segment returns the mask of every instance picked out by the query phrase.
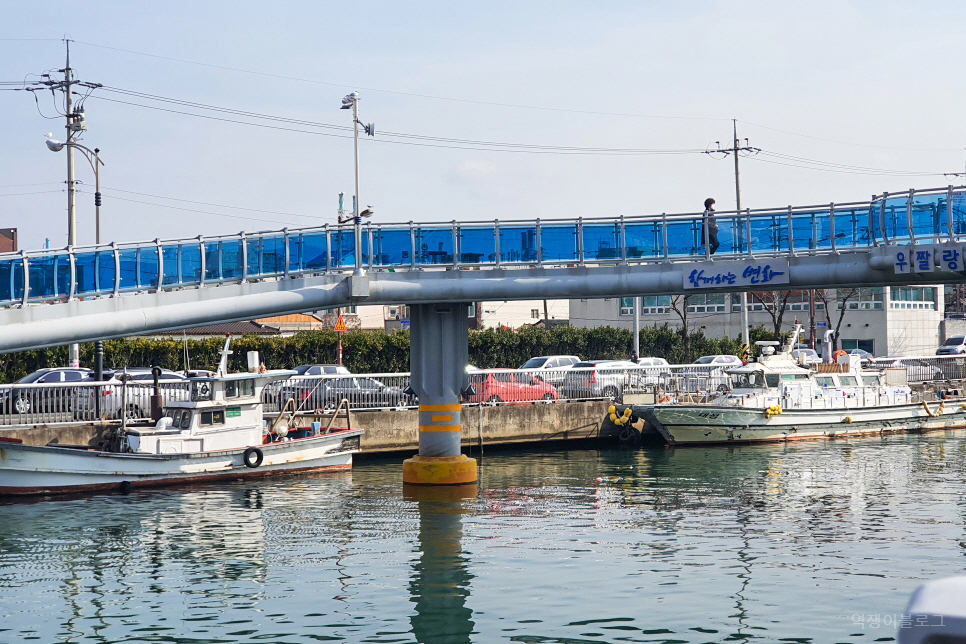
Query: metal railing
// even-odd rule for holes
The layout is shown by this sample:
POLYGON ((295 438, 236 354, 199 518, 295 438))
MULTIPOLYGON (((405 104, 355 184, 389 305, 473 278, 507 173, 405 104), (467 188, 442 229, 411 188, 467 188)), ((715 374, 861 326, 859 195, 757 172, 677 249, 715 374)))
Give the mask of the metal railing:
MULTIPOLYGON (((101 420, 119 420, 125 412, 128 419, 142 419, 150 417, 150 397, 153 392, 153 385, 137 382, 128 382, 126 386, 116 381, 100 382, 83 381, 79 382, 43 384, 13 384, 0 386, 0 426, 65 424, 101 420)), ((188 400, 190 396, 190 383, 186 381, 160 383, 163 404, 188 400)))
MULTIPOLYGON (((461 267, 518 267, 659 262, 705 258, 701 212, 674 215, 431 223, 366 224, 357 250, 353 226, 326 226, 221 236, 102 245, 0 254, 0 307, 39 302, 58 302, 96 295, 104 296, 353 270, 357 253, 361 253, 363 266, 373 269, 457 269, 461 267)), ((900 242, 929 243, 956 241, 966 230, 966 187, 951 187, 883 194, 862 202, 716 213, 720 246, 714 258, 747 258, 785 255, 831 253, 900 242)))
POLYGON ((894 368, 906 368, 909 383, 919 383, 966 380, 966 355, 947 355, 945 356, 917 356, 874 358, 867 363, 875 369, 894 368))

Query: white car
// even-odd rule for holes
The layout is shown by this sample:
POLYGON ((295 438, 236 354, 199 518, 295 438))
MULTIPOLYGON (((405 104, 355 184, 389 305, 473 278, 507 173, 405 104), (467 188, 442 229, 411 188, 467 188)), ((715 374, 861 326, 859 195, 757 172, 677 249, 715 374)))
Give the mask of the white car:
POLYGON ((559 355, 557 356, 549 356, 533 357, 518 368, 521 370, 525 370, 530 376, 538 378, 548 383, 555 384, 559 384, 563 382, 567 371, 581 360, 576 356, 559 355))
MULTIPOLYGON (((78 387, 74 395, 73 408, 75 420, 95 420, 99 414, 101 418, 121 418, 122 412, 130 419, 149 418, 151 409, 150 402, 154 378, 151 368, 134 367, 127 369, 126 377, 123 370, 103 371, 103 382, 108 383, 98 387, 78 387), (126 379, 127 385, 122 385, 126 379)), ((183 375, 162 368, 159 383, 163 406, 167 407, 169 402, 188 400, 190 382, 183 375)), ((93 374, 84 381, 93 381, 93 374)))
POLYGON ((698 380, 694 383, 689 383, 688 390, 725 392, 730 390, 730 379, 726 373, 726 369, 742 366, 743 362, 740 358, 734 355, 718 355, 703 356, 694 361, 693 365, 688 368, 688 374, 698 380))
POLYGON ((818 353, 813 349, 807 348, 801 348, 792 350, 792 356, 795 361, 806 366, 822 363, 822 360, 818 353))

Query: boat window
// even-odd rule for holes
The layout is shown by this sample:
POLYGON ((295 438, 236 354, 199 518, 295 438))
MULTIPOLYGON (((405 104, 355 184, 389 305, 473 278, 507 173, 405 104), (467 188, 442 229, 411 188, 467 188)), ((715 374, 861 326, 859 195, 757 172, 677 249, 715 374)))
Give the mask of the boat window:
POLYGON ((212 411, 205 411, 200 413, 200 425, 203 426, 220 425, 225 423, 225 417, 224 410, 214 410, 212 411))
POLYGON ((191 412, 188 410, 183 410, 180 421, 180 429, 187 429, 190 427, 191 419, 191 412))
POLYGON ((765 382, 768 387, 778 387, 780 383, 780 374, 765 374, 765 382))
POLYGON ((202 380, 200 381, 193 381, 191 385, 191 400, 195 402, 200 401, 207 401, 212 399, 212 384, 210 381, 202 380))
POLYGON ((250 396, 254 396, 254 381, 249 379, 243 380, 230 380, 225 382, 225 398, 234 398, 250 396))
POLYGON ((761 373, 738 373, 731 375, 732 383, 732 388, 759 388, 764 386, 764 380, 761 373))
POLYGON ((808 374, 781 374, 781 380, 785 381, 802 380, 808 380, 808 374))
POLYGON ((815 379, 817 385, 821 387, 833 387, 835 386, 833 378, 830 376, 816 376, 815 379))
POLYGON ((878 376, 872 375, 862 375, 863 385, 868 386, 876 386, 879 384, 879 380, 878 376))
POLYGON ((843 375, 839 376, 840 386, 857 386, 858 384, 855 376, 848 376, 843 375))

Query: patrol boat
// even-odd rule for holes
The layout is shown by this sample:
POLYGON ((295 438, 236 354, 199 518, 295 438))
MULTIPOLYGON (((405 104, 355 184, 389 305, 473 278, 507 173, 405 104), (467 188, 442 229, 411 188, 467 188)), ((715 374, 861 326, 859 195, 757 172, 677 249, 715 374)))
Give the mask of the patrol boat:
POLYGON ((926 431, 966 426, 966 399, 954 398, 930 402, 913 400, 911 389, 902 381, 898 382, 890 376, 903 370, 865 370, 857 356, 842 356, 842 363, 827 367, 828 371, 815 372, 797 363, 791 355, 801 329, 799 324, 781 351, 775 352, 779 342, 759 342, 763 354, 757 362, 726 370, 732 389, 706 404, 681 404, 676 402, 644 407, 634 406, 634 413, 645 420, 645 431, 655 431, 670 445, 712 443, 778 441, 840 437, 867 434, 926 431))
POLYGON ((214 376, 190 379, 190 399, 168 404, 157 424, 124 426, 114 429, 102 448, 24 445, 19 439, 0 438, 0 495, 30 495, 113 489, 126 491, 133 487, 155 486, 325 470, 350 470, 353 454, 359 450, 362 430, 347 428, 289 428, 287 422, 294 419, 294 411, 281 415, 269 426, 263 420, 261 393, 267 384, 292 377, 295 371, 277 370, 254 373, 226 374, 230 337, 226 341, 219 367, 214 376))

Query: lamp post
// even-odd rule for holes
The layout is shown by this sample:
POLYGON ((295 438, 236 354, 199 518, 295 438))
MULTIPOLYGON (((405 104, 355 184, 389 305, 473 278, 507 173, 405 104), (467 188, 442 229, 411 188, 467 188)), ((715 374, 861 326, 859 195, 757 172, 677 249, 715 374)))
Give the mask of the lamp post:
MULTIPOLYGON (((68 171, 68 190, 69 194, 68 207, 69 228, 68 245, 72 247, 76 244, 76 218, 74 194, 73 163, 73 157, 72 152, 74 148, 78 149, 88 161, 95 173, 95 241, 98 246, 101 242, 100 208, 102 199, 101 197, 99 168, 105 163, 99 158, 99 148, 91 149, 75 141, 61 142, 54 139, 48 133, 46 143, 48 149, 54 152, 58 152, 66 147, 69 156, 68 171)), ((95 379, 99 381, 102 377, 103 371, 103 342, 99 340, 95 342, 95 379)), ((79 345, 71 343, 69 351, 70 366, 79 368, 79 345)))
MULTIPOLYGON (((374 124, 365 124, 360 122, 358 116, 358 107, 359 97, 358 92, 352 92, 342 99, 341 109, 351 109, 353 117, 354 165, 354 176, 355 196, 353 200, 353 210, 352 217, 354 221, 355 257, 355 275, 364 275, 365 271, 362 266, 361 231, 361 223, 362 217, 370 217, 373 212, 372 207, 368 206, 360 212, 361 206, 359 171, 359 125, 363 126, 365 133, 369 136, 374 136, 374 124)), ((344 223, 349 219, 339 216, 339 224, 344 223)))

